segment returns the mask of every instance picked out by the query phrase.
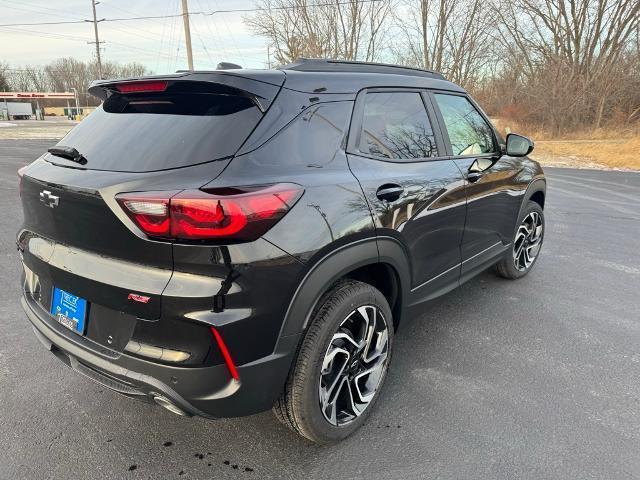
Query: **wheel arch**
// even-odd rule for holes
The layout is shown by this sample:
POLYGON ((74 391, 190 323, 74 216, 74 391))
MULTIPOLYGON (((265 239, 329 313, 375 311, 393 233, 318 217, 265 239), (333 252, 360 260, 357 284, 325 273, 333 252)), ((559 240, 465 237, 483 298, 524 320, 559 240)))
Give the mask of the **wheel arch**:
POLYGON ((544 206, 546 198, 546 180, 543 178, 537 178, 532 181, 528 186, 523 197, 522 203, 521 203, 517 218, 519 219, 521 215, 524 208, 529 201, 533 201, 537 203, 544 209, 544 206))
POLYGON ((409 263, 404 249, 395 239, 384 237, 371 237, 347 244, 334 250, 318 259, 305 274, 288 307, 280 334, 279 344, 283 338, 302 333, 307 327, 311 316, 322 295, 342 278, 351 278, 371 284, 382 291, 388 299, 391 298, 390 306, 394 316, 394 326, 399 326, 407 295, 410 290, 409 263))
POLYGON ((536 190, 531 196, 528 200, 533 201, 539 204, 542 209, 544 209, 545 197, 545 192, 542 190, 536 190))

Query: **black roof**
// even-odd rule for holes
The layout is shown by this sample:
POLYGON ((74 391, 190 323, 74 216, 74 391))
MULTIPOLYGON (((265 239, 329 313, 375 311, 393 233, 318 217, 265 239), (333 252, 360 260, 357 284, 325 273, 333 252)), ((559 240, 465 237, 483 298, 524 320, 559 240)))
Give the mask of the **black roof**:
POLYGON ((309 72, 342 72, 365 73, 377 73, 416 76, 445 80, 445 77, 440 73, 434 71, 383 63, 379 63, 328 59, 299 58, 292 63, 280 67, 281 70, 289 70, 309 72))
POLYGON ((106 95, 104 88, 119 82, 142 81, 149 79, 158 79, 213 82, 225 84, 246 90, 264 98, 272 98, 272 87, 282 87, 292 90, 316 95, 321 93, 347 95, 352 97, 364 88, 380 87, 425 88, 461 92, 465 92, 461 87, 445 79, 443 75, 437 72, 386 64, 336 60, 310 59, 303 58, 277 69, 266 70, 238 69, 206 71, 181 71, 174 74, 112 80, 99 80, 92 83, 89 89, 90 93, 104 99, 106 95))

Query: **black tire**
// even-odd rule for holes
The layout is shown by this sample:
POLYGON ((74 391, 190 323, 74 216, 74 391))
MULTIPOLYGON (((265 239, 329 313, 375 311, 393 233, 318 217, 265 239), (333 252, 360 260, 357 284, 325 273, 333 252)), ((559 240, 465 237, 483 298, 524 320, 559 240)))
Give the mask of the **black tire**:
MULTIPOLYGON (((368 284, 352 280, 346 280, 338 283, 321 298, 311 317, 309 326, 300 345, 289 374, 283 393, 273 408, 275 416, 283 423, 294 431, 314 442, 322 444, 337 442, 347 437, 359 428, 371 412, 385 379, 390 361, 393 344, 393 323, 391 311, 387 301, 380 291, 368 284), (350 313, 364 306, 374 306, 383 317, 383 322, 387 325, 388 338, 386 352, 386 359, 380 368, 381 376, 371 400, 360 415, 343 425, 333 425, 325 416, 321 408, 319 389, 324 358, 335 341, 334 335, 343 330, 343 323, 350 313)), ((352 361, 350 356, 345 364, 352 361)))
POLYGON ((531 271, 538 259, 544 238, 545 226, 544 211, 537 202, 529 201, 523 210, 518 220, 512 241, 512 246, 501 261, 496 264, 496 273, 500 276, 507 279, 517 279, 523 277, 531 271), (516 240, 518 239, 518 232, 523 223, 532 214, 537 214, 540 219, 542 228, 539 240, 539 247, 533 261, 525 268, 521 262, 517 262, 515 257, 519 244, 516 240), (519 266, 515 265, 519 263, 519 266))

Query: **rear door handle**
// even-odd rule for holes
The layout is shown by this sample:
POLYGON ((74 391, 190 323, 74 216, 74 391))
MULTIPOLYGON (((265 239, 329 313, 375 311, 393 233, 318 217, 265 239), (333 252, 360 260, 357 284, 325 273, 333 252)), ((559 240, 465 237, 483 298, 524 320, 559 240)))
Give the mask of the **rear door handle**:
POLYGON ((404 193, 404 188, 399 185, 395 184, 384 184, 377 189, 376 195, 378 199, 390 202, 396 201, 404 193))

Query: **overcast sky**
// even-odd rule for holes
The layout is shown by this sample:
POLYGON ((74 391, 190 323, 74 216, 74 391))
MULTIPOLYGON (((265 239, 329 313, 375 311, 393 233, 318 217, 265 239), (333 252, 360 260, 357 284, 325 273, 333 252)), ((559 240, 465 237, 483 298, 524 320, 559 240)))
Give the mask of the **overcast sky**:
MULTIPOLYGON (((155 73, 165 73, 187 68, 182 17, 160 19, 99 23, 102 57, 105 61, 129 62, 134 61, 142 63, 155 73)), ((267 60, 266 40, 251 34, 244 25, 241 13, 217 13, 211 16, 195 15, 191 16, 191 29, 195 69, 214 68, 219 61, 228 61, 252 68, 265 68, 267 60)), ((45 64, 59 57, 70 56, 87 61, 95 56, 95 46, 85 43, 93 40, 93 23, 71 25, 60 25, 0 27, 0 60, 15 66, 45 64)), ((46 22, 92 19, 91 0, 0 0, 0 24, 46 22)), ((98 19, 156 15, 171 15, 181 12, 181 0, 101 0, 97 8, 98 19)), ((193 12, 209 12, 229 9, 250 8, 254 6, 254 0, 189 0, 189 10, 193 12)))

